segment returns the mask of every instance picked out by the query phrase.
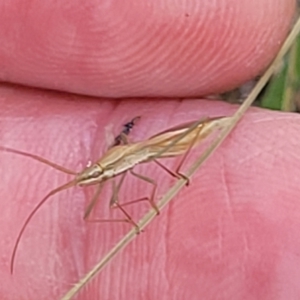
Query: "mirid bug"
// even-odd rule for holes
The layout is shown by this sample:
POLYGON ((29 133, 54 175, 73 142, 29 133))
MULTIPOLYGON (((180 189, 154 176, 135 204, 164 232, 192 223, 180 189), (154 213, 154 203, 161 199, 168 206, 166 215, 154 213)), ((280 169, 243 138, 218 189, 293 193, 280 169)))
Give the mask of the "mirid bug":
POLYGON ((171 175, 178 178, 184 178, 186 177, 178 172, 184 159, 191 149, 198 144, 214 130, 227 125, 231 117, 219 117, 217 118, 209 118, 195 122, 191 122, 178 126, 172 128, 153 136, 146 140, 133 143, 127 143, 127 133, 129 133, 132 127, 125 127, 119 136, 125 143, 111 147, 97 162, 85 168, 81 172, 76 173, 36 155, 31 154, 5 147, 0 147, 1 150, 29 157, 48 165, 58 170, 68 174, 75 175, 74 179, 52 190, 39 202, 26 219, 17 237, 15 245, 13 249, 11 261, 11 272, 13 272, 14 263, 17 250, 22 236, 27 226, 32 218, 42 205, 52 196, 64 190, 74 186, 81 186, 98 185, 97 190, 85 212, 84 218, 88 217, 92 209, 98 198, 103 185, 106 181, 119 175, 122 176, 118 186, 114 189, 110 204, 117 207, 123 212, 126 217, 125 221, 130 223, 139 230, 138 226, 118 201, 118 194, 124 178, 128 171, 134 176, 153 185, 153 189, 151 195, 148 200, 154 209, 158 212, 154 200, 157 183, 152 179, 134 172, 133 169, 137 164, 154 161, 171 175), (160 163, 158 159, 162 158, 179 156, 184 155, 182 160, 179 166, 175 172, 169 170, 160 163))

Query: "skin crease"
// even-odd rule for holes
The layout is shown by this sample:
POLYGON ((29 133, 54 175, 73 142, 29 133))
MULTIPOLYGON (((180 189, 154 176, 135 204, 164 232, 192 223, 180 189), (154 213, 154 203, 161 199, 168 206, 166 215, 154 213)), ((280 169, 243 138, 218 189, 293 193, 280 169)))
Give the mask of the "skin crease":
MULTIPOLYGON (((0 5, 1 29, 0 78, 16 85, 3 84, 0 88, 0 144, 39 155, 73 170, 81 170, 91 160, 98 159, 126 123, 139 114, 142 118, 129 137, 133 140, 142 140, 169 127, 205 116, 231 115, 237 107, 216 101, 191 100, 187 97, 229 89, 256 75, 270 62, 288 31, 294 8, 294 1, 243 1, 206 1, 172 2, 158 1, 145 4, 135 1, 106 1, 100 6, 98 2, 83 4, 64 1, 61 8, 50 2, 26 2, 16 1, 0 5), (36 87, 100 96, 129 97, 121 100, 96 99, 64 93, 41 90, 36 87), (178 97, 172 100, 161 97, 153 100, 133 99, 138 96, 178 97), (30 85, 34 88, 22 87, 16 84, 30 85)), ((79 294, 76 299, 263 299, 299 299, 299 227, 300 223, 299 186, 299 130, 300 120, 298 115, 252 108, 243 120, 222 146, 191 180, 191 185, 183 190, 152 224, 79 294)), ((25 219, 36 204, 47 192, 72 178, 39 163, 10 153, 0 153, 1 180, 0 299, 58 299, 101 258, 128 229, 129 224, 98 224, 83 222, 82 215, 92 193, 90 189, 75 188, 55 196, 38 212, 24 233, 16 258, 14 276, 9 273, 10 256, 18 233, 25 219)), ((128 176, 119 199, 125 202, 150 193, 151 187, 128 176)), ((159 196, 175 181, 157 166, 143 165, 135 170, 154 178, 159 184, 159 196)), ((108 206, 110 184, 95 211, 94 218, 123 217, 116 211, 110 212, 108 206)), ((150 207, 145 202, 127 207, 135 219, 150 207)), ((201 148, 191 154, 191 160, 200 154, 201 148)), ((169 168, 176 167, 176 160, 168 163, 169 168)))

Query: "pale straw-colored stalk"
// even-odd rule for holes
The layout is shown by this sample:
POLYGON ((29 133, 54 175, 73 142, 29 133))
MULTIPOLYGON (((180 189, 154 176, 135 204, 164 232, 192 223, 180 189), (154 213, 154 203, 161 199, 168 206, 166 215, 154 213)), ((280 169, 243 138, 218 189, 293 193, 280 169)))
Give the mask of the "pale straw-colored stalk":
MULTIPOLYGON (((186 176, 191 177, 208 158, 220 145, 233 129, 254 101, 268 81, 278 66, 278 65, 293 43, 300 30, 300 18, 299 18, 281 48, 276 57, 260 79, 259 80, 245 101, 234 114, 230 123, 221 130, 219 135, 203 153, 195 161, 185 174, 186 176)), ((84 286, 104 268, 107 264, 112 262, 113 258, 136 237, 136 229, 132 228, 128 233, 123 236, 120 240, 85 276, 76 283, 73 286, 61 299, 66 300, 72 299, 84 286)), ((158 209, 161 210, 169 203, 186 184, 186 179, 179 179, 164 195, 157 204, 158 209)), ((150 209, 150 211, 145 214, 137 224, 142 231, 156 216, 156 212, 154 209, 150 209)))

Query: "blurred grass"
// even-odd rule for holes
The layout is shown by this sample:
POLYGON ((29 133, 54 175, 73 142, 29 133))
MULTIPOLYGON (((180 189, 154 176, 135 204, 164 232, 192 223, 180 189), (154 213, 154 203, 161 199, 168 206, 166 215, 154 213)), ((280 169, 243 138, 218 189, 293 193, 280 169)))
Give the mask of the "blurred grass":
MULTIPOLYGON (((286 55, 278 69, 272 77, 266 87, 258 96, 254 104, 256 106, 276 110, 295 112, 300 112, 300 36, 298 36, 288 54, 286 55)), ((238 88, 216 96, 217 99, 221 99, 227 102, 242 104, 258 80, 256 77, 238 88)), ((212 97, 214 100, 215 96, 212 97)))
POLYGON ((261 95, 260 100, 258 104, 262 107, 277 110, 287 111, 294 112, 299 111, 300 106, 299 105, 300 77, 300 37, 298 37, 295 42, 288 54, 283 61, 279 69, 271 79, 263 94, 261 95))

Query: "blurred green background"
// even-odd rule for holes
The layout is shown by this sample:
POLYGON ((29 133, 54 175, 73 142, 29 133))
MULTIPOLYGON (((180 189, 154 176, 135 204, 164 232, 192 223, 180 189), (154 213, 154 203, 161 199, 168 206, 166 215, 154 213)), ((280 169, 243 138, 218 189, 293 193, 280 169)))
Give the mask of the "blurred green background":
MULTIPOLYGON (((300 37, 299 35, 291 49, 285 57, 267 85, 257 98, 254 105, 265 108, 284 111, 295 112, 300 112, 300 37)), ((255 85, 258 79, 258 77, 248 82, 236 89, 217 96, 226 101, 233 103, 242 103, 255 85)))
POLYGON ((300 112, 300 39, 299 35, 294 44, 288 54, 283 60, 281 65, 275 73, 271 79, 267 86, 263 92, 260 96, 257 104, 262 107, 277 110, 296 112, 300 112))

